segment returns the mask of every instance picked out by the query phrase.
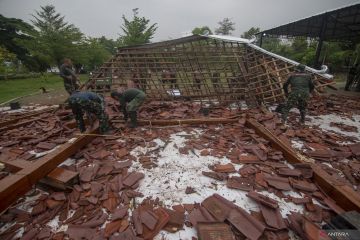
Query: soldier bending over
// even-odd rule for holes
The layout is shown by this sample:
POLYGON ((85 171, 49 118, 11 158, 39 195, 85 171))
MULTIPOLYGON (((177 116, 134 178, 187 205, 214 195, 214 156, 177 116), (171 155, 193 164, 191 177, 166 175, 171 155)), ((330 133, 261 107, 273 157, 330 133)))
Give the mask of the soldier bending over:
POLYGON ((100 133, 104 133, 109 130, 108 116, 105 111, 105 106, 104 101, 102 97, 92 92, 75 92, 69 97, 68 102, 71 108, 76 120, 78 127, 82 133, 85 131, 85 125, 83 117, 85 111, 89 117, 94 114, 99 121, 99 127, 100 133))
POLYGON ((120 103, 120 108, 124 115, 124 120, 127 121, 129 115, 130 119, 130 127, 133 128, 137 127, 137 112, 138 108, 142 105, 144 101, 146 96, 144 92, 138 89, 132 88, 126 90, 122 93, 115 91, 111 93, 111 97, 119 101, 120 103))

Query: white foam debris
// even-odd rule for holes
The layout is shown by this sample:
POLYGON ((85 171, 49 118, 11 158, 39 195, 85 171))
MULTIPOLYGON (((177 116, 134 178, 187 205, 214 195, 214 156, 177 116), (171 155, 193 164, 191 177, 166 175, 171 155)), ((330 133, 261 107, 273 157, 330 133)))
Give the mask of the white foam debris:
POLYGON ((68 140, 68 143, 72 143, 76 141, 78 138, 72 138, 68 140))
MULTIPOLYGON (((162 201, 165 206, 170 207, 173 205, 191 203, 200 203, 206 198, 216 193, 231 201, 249 212, 250 210, 259 211, 258 204, 246 196, 247 192, 228 188, 225 182, 215 180, 202 175, 202 171, 210 171, 208 167, 217 163, 224 164, 232 162, 225 157, 221 158, 217 158, 212 156, 201 156, 199 150, 194 150, 195 154, 190 152, 187 156, 179 153, 178 148, 184 146, 186 141, 185 132, 178 132, 170 136, 168 144, 161 150, 157 159, 157 167, 150 169, 143 168, 139 162, 134 162, 130 170, 134 170, 144 172, 145 176, 137 190, 145 195, 143 198, 136 198, 137 204, 141 203, 144 198, 149 197, 154 199, 158 197, 160 201, 162 201), (197 192, 192 194, 185 194, 186 187, 191 187, 197 192)), ((196 229, 184 226, 184 230, 173 233, 162 231, 153 239, 157 240, 164 239, 170 240, 174 239, 191 240, 193 236, 196 236, 196 229)), ((303 207, 283 200, 270 193, 260 192, 273 198, 279 202, 281 213, 285 218, 290 211, 303 212, 303 207)), ((132 155, 137 156, 145 153, 149 149, 138 147, 131 152, 132 155)), ((165 143, 159 139, 154 139, 157 144, 154 148, 164 146, 165 143)), ((286 192, 286 194, 300 197, 302 196, 296 193, 286 192)), ((234 164, 237 172, 242 165, 234 164)), ((200 130, 195 130, 193 134, 199 134, 200 130)))
POLYGON ((301 150, 304 146, 304 142, 299 140, 291 140, 292 147, 296 149, 301 150))
POLYGON ((313 126, 317 125, 322 129, 325 131, 333 131, 340 134, 354 137, 360 140, 360 136, 359 132, 349 132, 343 131, 339 128, 330 126, 331 121, 332 122, 345 124, 351 126, 357 127, 358 131, 360 131, 360 115, 355 115, 351 118, 346 117, 335 114, 329 114, 327 115, 310 116, 308 117, 312 120, 307 122, 307 124, 313 126))
POLYGON ((35 155, 35 158, 39 158, 48 154, 49 153, 50 153, 54 151, 58 148, 61 147, 59 146, 61 145, 57 146, 50 150, 42 152, 36 152, 33 150, 29 151, 29 153, 35 155))
POLYGON ((74 160, 76 159, 70 158, 67 159, 59 165, 62 166, 71 166, 77 164, 75 163, 79 163, 81 162, 74 160))

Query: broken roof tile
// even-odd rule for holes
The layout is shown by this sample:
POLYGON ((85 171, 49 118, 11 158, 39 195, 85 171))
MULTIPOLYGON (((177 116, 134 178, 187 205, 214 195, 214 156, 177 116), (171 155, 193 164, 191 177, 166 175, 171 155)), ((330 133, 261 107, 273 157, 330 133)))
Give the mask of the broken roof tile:
POLYGON ((185 208, 181 205, 173 205, 172 208, 173 209, 177 212, 180 213, 185 213, 185 208))
POLYGON ((291 186, 290 186, 288 178, 278 177, 269 175, 265 175, 264 178, 267 183, 271 186, 277 189, 282 190, 288 191, 291 190, 291 186))
POLYGON ((234 165, 230 163, 222 165, 221 164, 217 164, 213 166, 213 171, 220 173, 231 173, 236 172, 234 165))
POLYGON ((188 218, 192 225, 196 227, 197 223, 200 222, 214 222, 215 220, 207 211, 205 208, 201 207, 194 209, 188 216, 188 218))
POLYGON ((225 180, 228 177, 226 173, 209 172, 204 171, 202 171, 202 174, 205 176, 221 181, 225 180))
POLYGON ((112 219, 111 217, 112 221, 113 221, 124 218, 127 214, 128 212, 128 208, 127 206, 123 206, 115 210, 113 214, 112 215, 112 219))
POLYGON ((244 235, 251 240, 257 240, 262 235, 264 230, 265 230, 265 226, 259 221, 253 217, 241 208, 237 208, 232 211, 231 211, 229 216, 227 220, 238 230, 244 235))
POLYGON ((213 196, 211 196, 207 198, 202 202, 202 206, 206 208, 211 215, 218 221, 222 222, 228 217, 231 210, 231 208, 230 207, 226 205, 217 198, 213 196))
POLYGON ((106 150, 102 149, 98 151, 95 151, 97 152, 91 154, 91 157, 97 159, 104 159, 112 154, 110 153, 112 152, 110 152, 106 150))
POLYGON ((263 195, 258 193, 254 191, 250 191, 252 192, 247 193, 247 196, 255 201, 256 201, 262 204, 272 208, 278 208, 278 202, 275 200, 263 195))
POLYGON ((128 161, 119 161, 114 164, 114 168, 117 169, 127 168, 131 166, 132 165, 132 161, 130 160, 126 160, 128 161))
POLYGON ((126 148, 122 148, 117 150, 116 149, 115 153, 118 158, 121 159, 130 153, 129 152, 126 148))
POLYGON ((48 142, 40 142, 40 143, 36 145, 36 149, 37 148, 48 151, 49 150, 50 150, 56 147, 56 144, 48 142))
POLYGON ((140 219, 143 224, 148 228, 153 231, 158 221, 158 217, 155 214, 148 210, 142 211, 140 209, 140 219))
POLYGON ((65 196, 64 192, 54 192, 49 196, 52 200, 53 199, 57 201, 64 201, 66 200, 66 196, 65 196))
POLYGON ((309 165, 311 164, 305 163, 298 163, 296 164, 292 164, 295 168, 301 171, 301 173, 302 177, 307 178, 312 178, 313 174, 313 170, 311 166, 309 165))
POLYGON ((245 191, 252 191, 253 189, 253 182, 251 179, 247 178, 234 176, 235 177, 230 177, 227 181, 227 182, 226 186, 229 188, 242 190, 245 191))
POLYGON ((66 233, 71 239, 77 240, 88 239, 92 239, 95 235, 97 230, 87 227, 78 226, 70 225, 67 230, 66 233))
POLYGON ((280 230, 280 229, 284 229, 287 227, 284 220, 281 215, 280 210, 279 208, 275 208, 269 207, 263 204, 260 204, 260 206, 261 212, 264 218, 267 225, 273 228, 280 230))
POLYGON ((137 182, 143 178, 144 178, 145 175, 143 173, 137 172, 133 172, 131 173, 123 180, 123 184, 126 186, 130 187, 137 183, 137 182))
POLYGON ((230 228, 230 226, 224 223, 220 222, 216 222, 214 223, 199 223, 197 226, 197 230, 199 239, 214 240, 235 240, 235 237, 233 233, 230 228))
POLYGON ((313 192, 317 190, 317 188, 315 184, 305 181, 300 180, 290 179, 290 182, 293 188, 309 192, 313 192))
POLYGON ((168 213, 161 207, 154 210, 154 215, 156 215, 158 219, 157 223, 153 230, 149 230, 148 228, 144 228, 144 230, 142 236, 145 239, 153 239, 166 225, 169 221, 170 217, 168 213))
POLYGON ((104 236, 108 238, 109 237, 114 233, 118 231, 122 225, 123 223, 123 221, 121 220, 117 220, 110 222, 105 225, 104 236))
POLYGON ((247 154, 249 155, 240 155, 238 159, 239 163, 259 163, 260 159, 255 155, 247 154))
POLYGON ((185 217, 184 213, 179 213, 181 212, 171 210, 169 209, 165 209, 169 216, 169 221, 164 228, 167 231, 173 233, 183 229, 184 221, 185 217))
POLYGON ((137 234, 140 235, 143 233, 143 229, 142 222, 141 222, 139 209, 135 209, 134 211, 133 209, 132 216, 132 221, 133 223, 137 234))
POLYGON ((279 175, 291 177, 300 177, 301 175, 301 171, 297 169, 283 168, 281 168, 277 170, 277 172, 279 175))

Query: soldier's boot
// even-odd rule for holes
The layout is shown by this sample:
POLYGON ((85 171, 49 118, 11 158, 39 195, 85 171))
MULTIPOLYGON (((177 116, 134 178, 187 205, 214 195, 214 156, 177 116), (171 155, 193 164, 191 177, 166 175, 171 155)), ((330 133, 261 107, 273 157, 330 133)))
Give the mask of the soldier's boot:
POLYGON ((135 111, 131 111, 130 113, 129 111, 130 123, 129 127, 132 128, 136 128, 137 126, 137 112, 135 111))
POLYGON ((300 123, 303 124, 305 123, 305 111, 301 111, 300 114, 300 123))
POLYGON ((285 125, 287 122, 287 114, 282 113, 281 118, 283 124, 285 125))
POLYGON ((129 113, 125 112, 123 114, 124 116, 124 118, 125 124, 128 120, 128 114, 129 113))
POLYGON ((85 126, 83 124, 79 124, 79 129, 81 133, 85 132, 86 130, 85 126))

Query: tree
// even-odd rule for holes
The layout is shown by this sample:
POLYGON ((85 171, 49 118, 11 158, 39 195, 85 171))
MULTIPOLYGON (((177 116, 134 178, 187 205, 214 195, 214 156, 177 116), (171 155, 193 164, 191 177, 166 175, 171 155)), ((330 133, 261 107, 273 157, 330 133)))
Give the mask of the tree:
POLYGON ((201 27, 197 27, 192 30, 192 34, 197 35, 206 35, 210 34, 211 35, 212 33, 211 29, 207 26, 203 26, 201 27))
POLYGON ((145 18, 146 17, 139 17, 138 14, 138 8, 134 8, 136 9, 133 9, 133 20, 128 20, 123 14, 122 18, 124 22, 121 28, 125 34, 121 35, 120 34, 120 39, 119 39, 122 44, 126 46, 143 44, 145 43, 149 43, 155 33, 157 29, 157 23, 155 23, 149 26, 150 20, 145 18))
POLYGON ((235 29, 234 25, 236 24, 233 22, 228 18, 225 18, 221 21, 217 23, 220 25, 219 27, 215 29, 215 34, 226 35, 230 35, 232 31, 236 30, 235 29))
MULTIPOLYGON (((118 42, 113 40, 114 39, 108 39, 104 36, 97 38, 97 39, 101 45, 102 46, 104 47, 106 51, 113 55, 116 54, 117 48, 119 47, 119 43, 118 42)), ((94 37, 93 39, 95 39, 94 37)))
POLYGON ((111 52, 106 49, 106 46, 104 46, 104 39, 102 38, 89 38, 85 40, 87 41, 83 47, 84 57, 81 62, 85 63, 84 64, 84 69, 87 71, 91 71, 101 66, 104 62, 105 61, 110 58, 111 54, 111 52))
POLYGON ((240 36, 243 38, 250 39, 252 39, 257 36, 255 35, 260 32, 260 28, 258 27, 251 27, 248 31, 242 32, 244 33, 240 36))
POLYGON ((10 58, 7 57, 7 61, 11 61, 16 62, 19 60, 23 62, 28 67, 32 65, 34 60, 29 54, 28 50, 23 43, 28 42, 33 40, 32 34, 34 33, 34 29, 31 25, 26 23, 19 19, 13 18, 7 18, 1 15, 0 16, 0 47, 4 48, 1 51, 3 56, 13 56, 10 58), (14 55, 9 55, 10 52, 14 55))
POLYGON ((31 50, 31 54, 52 66, 60 66, 64 58, 70 58, 75 62, 79 61, 82 57, 82 53, 79 47, 84 39, 84 35, 72 24, 66 23, 63 16, 55 11, 55 7, 51 5, 41 6, 41 11, 36 11, 36 15, 32 15, 35 19, 31 21, 36 28, 37 32, 36 31, 35 39, 29 47, 31 50))

